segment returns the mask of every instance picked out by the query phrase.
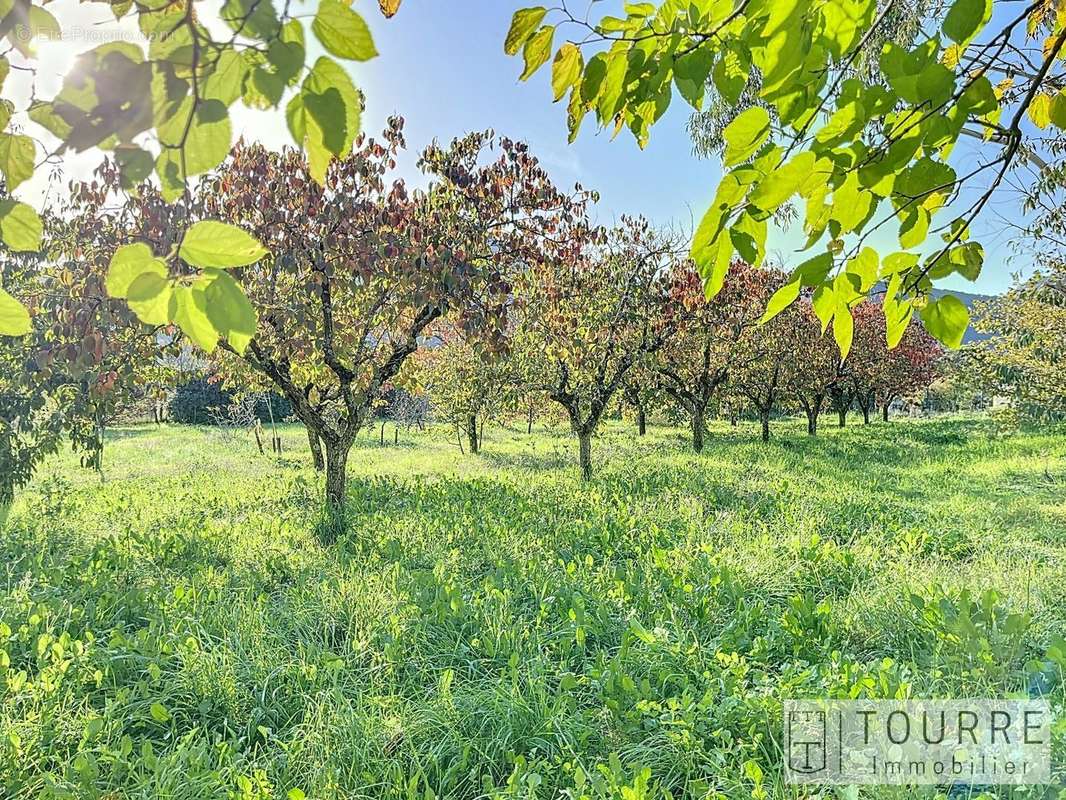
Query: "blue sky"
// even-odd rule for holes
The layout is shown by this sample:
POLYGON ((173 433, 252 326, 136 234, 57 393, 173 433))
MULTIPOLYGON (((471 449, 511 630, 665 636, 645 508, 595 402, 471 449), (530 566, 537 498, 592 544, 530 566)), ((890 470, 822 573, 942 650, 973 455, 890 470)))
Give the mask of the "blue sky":
MULTIPOLYGON (((608 224, 622 214, 643 214, 657 223, 693 230, 709 203, 721 173, 716 159, 696 159, 684 128, 691 109, 676 93, 669 111, 653 130, 650 145, 642 152, 626 131, 613 140, 588 117, 577 142, 568 146, 564 105, 552 103, 547 66, 528 83, 519 83, 520 59, 505 56, 502 44, 513 12, 523 4, 512 0, 406 0, 395 18, 385 21, 378 12, 374 0, 354 0, 371 25, 380 57, 351 67, 352 77, 368 98, 363 128, 370 134, 380 131, 386 117, 397 112, 407 120, 408 158, 400 164, 404 177, 415 182, 422 180, 413 166, 417 152, 434 138, 445 141, 470 131, 492 128, 499 134, 526 141, 562 187, 578 182, 601 193, 598 221, 608 224)), ((1025 268, 1025 262, 1010 260, 1009 233, 1001 218, 990 212, 973 233, 987 248, 986 269, 976 284, 955 278, 944 285, 960 291, 999 292, 1008 285, 1010 272, 1025 268)), ((265 113, 234 109, 235 133, 278 147, 291 144, 281 111, 265 113)), ((56 90, 78 48, 65 41, 45 45, 41 53, 41 94, 56 90)), ((79 4, 74 0, 58 0, 52 7, 62 20, 83 19, 86 28, 99 36, 121 28, 98 4, 79 4)), ((796 232, 771 231, 768 246, 770 257, 788 267, 805 258, 794 251, 802 237, 796 232)), ((86 173, 99 158, 92 153, 70 159, 64 170, 68 178, 86 173)), ((989 209, 1009 219, 1016 218, 1013 198, 1002 198, 989 209)), ((885 236, 872 243, 884 254, 899 248, 888 225, 885 236)), ((32 194, 47 190, 43 174, 26 190, 32 194)), ((598 4, 596 13, 607 13, 614 0, 598 4)), ((972 157, 965 150, 963 144, 955 160, 972 157)), ((952 218, 942 211, 943 222, 952 218)))

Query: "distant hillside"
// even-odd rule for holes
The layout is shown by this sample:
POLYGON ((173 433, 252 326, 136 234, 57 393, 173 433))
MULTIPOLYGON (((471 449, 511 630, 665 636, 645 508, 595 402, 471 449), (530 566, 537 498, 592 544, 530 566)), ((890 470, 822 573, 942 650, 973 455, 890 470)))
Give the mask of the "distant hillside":
MULTIPOLYGON (((952 294, 963 302, 971 312, 975 301, 986 301, 992 299, 991 295, 975 294, 957 291, 951 291, 939 289, 934 289, 932 292, 933 299, 938 298, 946 294, 952 294)), ((966 332, 963 339, 963 344, 988 338, 988 334, 979 333, 971 327, 966 332)))

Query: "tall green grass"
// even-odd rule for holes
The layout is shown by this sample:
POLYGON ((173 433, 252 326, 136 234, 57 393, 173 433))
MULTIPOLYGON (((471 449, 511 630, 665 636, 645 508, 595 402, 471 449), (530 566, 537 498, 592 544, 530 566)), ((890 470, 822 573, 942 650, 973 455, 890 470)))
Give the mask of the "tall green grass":
MULTIPOLYGON (((16 503, 0 539, 0 797, 112 798, 716 797, 807 796, 780 782, 781 699, 788 697, 957 697, 1047 694, 1062 715, 1064 653, 1052 644, 1066 632, 1066 440, 1057 432, 1001 438, 981 419, 952 419, 831 430, 812 441, 790 422, 765 446, 747 429, 715 428, 703 456, 689 454, 683 432, 655 427, 644 440, 614 425, 594 444, 598 475, 589 485, 578 480, 572 443, 564 434, 487 431, 484 455, 463 457, 444 430, 402 435, 400 446, 381 447, 368 435, 352 454, 350 531, 330 548, 313 536, 322 493, 299 429, 285 429, 282 458, 258 456, 251 441, 230 441, 207 429, 146 427, 116 431, 108 443, 106 483, 68 458, 52 462, 16 503)), ((1064 724, 1059 723, 1054 746, 1062 776, 1064 724)))

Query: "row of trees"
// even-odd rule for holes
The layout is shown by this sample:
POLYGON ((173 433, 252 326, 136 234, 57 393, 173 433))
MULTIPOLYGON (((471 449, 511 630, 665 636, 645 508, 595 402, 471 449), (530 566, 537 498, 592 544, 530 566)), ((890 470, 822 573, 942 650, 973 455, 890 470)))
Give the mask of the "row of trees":
POLYGON ((577 440, 582 474, 592 475, 591 440, 608 412, 622 403, 633 408, 641 435, 649 412, 659 410, 686 418, 695 452, 703 451, 707 417, 714 411, 734 417, 747 406, 761 421, 763 439, 769 439, 771 418, 777 410, 802 410, 808 421, 808 434, 816 435, 822 411, 833 409, 843 427, 849 409, 858 407, 866 423, 879 406, 886 421, 892 403, 931 384, 943 349, 920 325, 910 325, 896 349, 887 348, 883 309, 867 300, 854 308, 854 344, 844 360, 832 338, 824 334, 808 295, 768 321, 762 322, 768 297, 788 282, 784 271, 734 263, 720 293, 707 300, 698 271, 682 254, 679 238, 651 230, 645 221, 631 220, 606 233, 605 243, 578 265, 547 264, 519 275, 508 327, 509 347, 501 353, 481 353, 469 336, 447 323, 435 329, 433 340, 409 364, 402 379, 431 397, 436 417, 462 430, 472 453, 478 451, 485 420, 527 415, 528 423, 546 406, 564 414, 577 440))
POLYGON ((149 183, 118 205, 123 172, 108 162, 89 184, 74 185, 63 206, 48 216, 45 257, 26 256, 9 269, 8 286, 32 312, 31 334, 4 342, 4 434, 5 482, 11 489, 27 480, 39 458, 68 434, 94 459, 100 454, 100 421, 127 396, 158 380, 166 352, 197 345, 230 384, 248 391, 276 390, 308 430, 310 448, 326 473, 326 504, 343 509, 348 453, 389 386, 423 380, 439 406, 464 427, 471 450, 479 450, 482 421, 502 408, 505 391, 517 391, 530 415, 540 401, 562 409, 578 441, 582 473, 590 476, 592 439, 612 405, 629 396, 640 409, 657 393, 671 397, 690 419, 694 448, 702 448, 704 419, 723 386, 758 410, 767 436, 771 412, 786 401, 807 409, 813 433, 826 398, 842 406, 855 397, 865 412, 923 380, 938 350, 919 327, 889 356, 882 310, 856 295, 854 345, 845 360, 823 330, 813 297, 774 310, 774 300, 793 285, 786 273, 735 263, 712 300, 687 255, 685 238, 632 217, 607 230, 590 222, 591 191, 560 191, 524 145, 483 132, 425 149, 418 161, 429 187, 413 192, 392 177, 404 141, 402 120, 392 119, 379 140, 359 138, 351 155, 333 162, 320 183, 301 153, 240 144, 185 202, 169 202, 149 183), (250 233, 240 243, 230 238, 236 228, 250 233), (168 268, 153 253, 171 253, 168 268))

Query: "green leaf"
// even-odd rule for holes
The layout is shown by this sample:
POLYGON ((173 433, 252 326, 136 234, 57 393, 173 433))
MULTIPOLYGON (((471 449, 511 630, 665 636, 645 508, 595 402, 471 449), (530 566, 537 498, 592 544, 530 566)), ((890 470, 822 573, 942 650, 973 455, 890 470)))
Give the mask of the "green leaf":
POLYGON ((332 156, 342 157, 348 153, 360 127, 362 108, 362 100, 347 74, 337 63, 326 57, 321 57, 305 80, 300 93, 293 97, 285 112, 290 131, 298 144, 306 150, 313 177, 322 184, 332 156))
POLYGON ((868 217, 875 199, 874 194, 860 186, 857 173, 850 172, 842 185, 833 192, 830 218, 839 222, 843 234, 856 230, 868 217))
POLYGON ((1035 126, 1042 130, 1048 127, 1051 121, 1051 112, 1053 101, 1051 97, 1043 93, 1038 93, 1032 99, 1028 107, 1027 112, 1028 116, 1035 126))
POLYGON ((837 303, 833 288, 829 285, 822 285, 817 288, 812 296, 812 307, 816 315, 821 323, 822 333, 824 333, 833 317, 836 309, 837 303))
POLYGON ((194 106, 190 96, 172 123, 158 128, 160 142, 164 145, 160 158, 163 165, 174 163, 178 180, 183 183, 189 177, 211 170, 224 160, 229 151, 232 140, 232 129, 227 106, 219 100, 204 100, 194 106))
POLYGON ((929 212, 919 206, 911 206, 905 213, 900 225, 899 238, 900 245, 905 248, 911 248, 916 247, 924 242, 927 236, 931 218, 929 212))
POLYGON ((969 242, 952 248, 947 258, 955 271, 970 281, 976 281, 980 275, 984 261, 984 249, 978 242, 969 242))
POLYGON ((126 302, 143 323, 154 326, 167 325, 172 319, 171 303, 173 299, 172 285, 169 279, 149 271, 141 274, 135 278, 126 290, 126 302))
POLYGON ((15 201, 9 198, 0 202, 0 237, 10 250, 17 252, 36 252, 40 250, 43 231, 42 221, 36 211, 27 204, 15 201))
POLYGON ((860 292, 868 292, 878 279, 879 261, 877 252, 869 247, 864 247, 857 255, 848 262, 845 271, 857 277, 860 292))
POLYGON ((889 254, 883 259, 881 272, 880 274, 882 278, 904 272, 912 268, 917 264, 920 257, 916 254, 901 252, 889 254))
POLYGON ((523 49, 524 69, 520 77, 520 81, 525 81, 535 73, 550 57, 552 49, 554 32, 554 26, 545 26, 527 40, 523 49))
POLYGON ((756 106, 746 110, 736 117, 722 132, 726 144, 724 158, 724 166, 733 166, 749 159, 770 136, 770 116, 766 109, 756 106))
POLYGON ((28 334, 31 330, 31 321, 27 309, 17 300, 0 287, 0 335, 7 336, 22 336, 28 334))
POLYGON ((351 60, 364 61, 374 58, 378 53, 374 45, 370 31, 364 19, 341 0, 320 0, 317 13, 312 24, 312 30, 327 51, 338 57, 351 60))
POLYGON ((647 644, 651 644, 656 641, 656 637, 649 631, 635 618, 630 618, 629 623, 629 631, 637 638, 641 641, 647 644))
POLYGON ((195 344, 209 354, 216 349, 220 335, 209 317, 206 290, 212 279, 211 275, 206 274, 197 278, 191 286, 180 286, 175 288, 176 310, 174 321, 195 344))
POLYGON ((232 347, 242 354, 256 333, 257 317, 255 310, 235 280, 227 273, 220 271, 213 271, 209 274, 212 278, 205 291, 207 317, 219 334, 226 337, 232 347))
POLYGON ((766 219, 757 219, 745 211, 729 230, 729 236, 741 257, 748 263, 754 266, 761 266, 765 254, 765 246, 767 231, 766 219))
POLYGON ((33 140, 29 136, 0 133, 0 170, 4 174, 9 192, 33 175, 36 150, 33 140))
POLYGON ((221 18, 233 31, 239 31, 244 35, 264 41, 268 41, 277 35, 280 25, 273 3, 269 0, 226 0, 219 14, 221 18))
POLYGON ((677 59, 674 64, 674 80, 680 93, 689 104, 697 110, 701 109, 707 81, 714 63, 714 50, 707 46, 703 46, 677 59))
POLYGON ((838 345, 842 359, 846 358, 850 351, 852 345, 854 333, 854 322, 849 308, 844 304, 838 304, 833 317, 833 328, 834 338, 838 345))
POLYGON ((945 18, 943 25, 943 31, 950 39, 961 44, 966 44, 974 38, 991 17, 993 4, 992 0, 955 0, 945 18))
POLYGON ((870 0, 835 0, 825 3, 821 8, 823 23, 822 36, 834 58, 839 60, 849 53, 862 33, 870 23, 875 3, 870 0))
POLYGON ((800 189, 813 170, 816 158, 813 152, 805 151, 795 156, 785 165, 770 172, 756 187, 749 196, 749 201, 762 210, 769 212, 774 211, 800 189))
POLYGON ((130 287, 137 278, 146 273, 153 274, 161 278, 166 278, 168 274, 167 266, 162 260, 156 257, 150 247, 142 242, 119 247, 111 259, 105 281, 106 290, 112 298, 126 298, 130 287))
POLYGON ((956 349, 960 347, 964 335, 969 324, 970 317, 968 309, 962 301, 952 295, 945 295, 937 300, 928 302, 921 310, 921 316, 929 333, 949 348, 956 349))
POLYGON ((181 258, 191 265, 203 268, 225 268, 249 265, 263 258, 268 252, 257 239, 243 230, 232 225, 215 221, 202 221, 194 224, 187 230, 182 240, 178 253, 181 258))
POLYGON ((552 73, 552 84, 554 101, 560 100, 570 88, 576 85, 581 76, 583 68, 583 59, 580 49, 576 46, 568 42, 561 46, 553 62, 552 73))
POLYGON ((831 252, 825 252, 803 262, 792 271, 791 278, 804 286, 817 286, 824 282, 835 261, 831 252))
POLYGON ((157 702, 151 705, 150 710, 151 715, 157 722, 164 723, 170 720, 171 716, 167 709, 161 704, 157 702))
MULTIPOLYGON (((228 107, 242 96, 249 67, 248 63, 238 51, 226 49, 221 52, 213 68, 204 80, 203 98, 218 100, 228 107)), ((302 27, 297 19, 286 25, 282 35, 293 25, 299 27, 302 36, 302 27)), ((289 46, 284 42, 278 40, 278 45, 289 46)))
POLYGON ((120 171, 120 183, 123 189, 135 193, 138 187, 150 176, 154 166, 154 160, 149 152, 139 147, 133 146, 116 147, 114 157, 120 171))
POLYGON ((801 286, 801 281, 793 279, 781 287, 771 296, 764 313, 758 324, 763 324, 774 318, 792 304, 798 297, 801 286))
POLYGON ((901 275, 895 272, 891 279, 882 305, 886 322, 886 343, 889 349, 894 349, 900 342, 913 316, 913 306, 910 301, 896 302, 895 297, 902 283, 901 275))
POLYGON ((513 16, 511 25, 505 40, 504 50, 507 55, 515 55, 526 42, 545 17, 546 9, 542 7, 533 7, 517 10, 513 16))
POLYGON ((738 102, 749 79, 750 65, 747 60, 743 58, 730 48, 724 51, 713 67, 712 77, 715 87, 727 103, 734 105, 738 102))
POLYGON ((1060 92, 1053 98, 1049 112, 1049 116, 1051 123, 1062 130, 1066 130, 1066 93, 1060 92))
POLYGON ((601 124, 606 125, 613 119, 623 93, 625 79, 628 69, 628 56, 623 52, 616 52, 608 58, 606 70, 600 89, 597 101, 597 115, 601 124))

